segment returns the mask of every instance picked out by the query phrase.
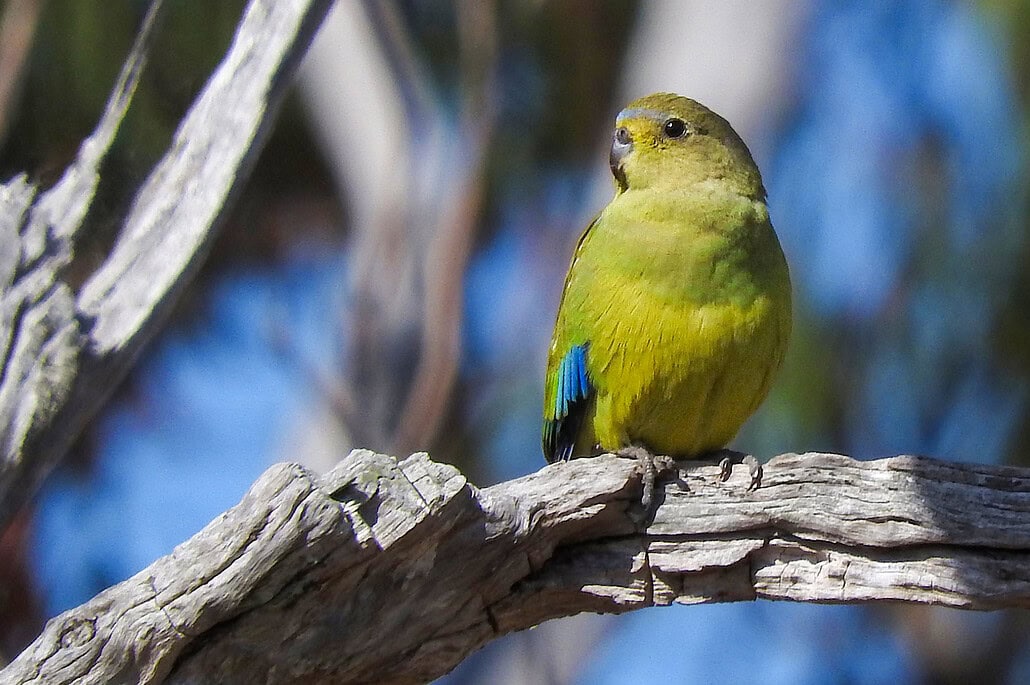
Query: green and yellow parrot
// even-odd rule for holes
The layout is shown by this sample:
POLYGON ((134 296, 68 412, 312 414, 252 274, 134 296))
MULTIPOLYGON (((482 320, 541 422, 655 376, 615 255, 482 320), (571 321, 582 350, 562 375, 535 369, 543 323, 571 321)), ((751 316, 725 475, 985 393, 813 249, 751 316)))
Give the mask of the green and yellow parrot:
POLYGON ((634 101, 618 115, 609 158, 617 194, 580 237, 566 278, 548 358, 542 448, 548 462, 634 447, 679 458, 698 457, 724 447, 762 402, 783 359, 791 328, 791 288, 787 263, 769 218, 765 187, 748 148, 726 120, 694 100, 660 92, 634 101))

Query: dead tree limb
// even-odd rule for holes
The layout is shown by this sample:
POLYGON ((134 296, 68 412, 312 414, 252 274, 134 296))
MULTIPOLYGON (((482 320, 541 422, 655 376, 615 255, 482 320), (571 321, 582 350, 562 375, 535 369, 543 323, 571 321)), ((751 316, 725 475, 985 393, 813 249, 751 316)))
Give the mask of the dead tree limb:
POLYGON ((153 2, 96 131, 82 145, 75 160, 58 183, 43 193, 23 175, 0 185, 0 527, 36 489, 84 425, 104 403, 200 263, 229 204, 231 193, 242 182, 299 58, 329 6, 329 0, 252 0, 243 14, 232 45, 176 131, 170 147, 139 190, 110 255, 77 293, 64 278, 97 188, 101 164, 130 105, 140 75, 161 2, 153 2))
POLYGON ((653 520, 641 524, 639 463, 609 455, 550 466, 533 475, 477 490, 455 469, 418 454, 401 461, 359 449, 322 478, 286 463, 267 470, 240 503, 149 568, 49 622, 40 637, 0 674, 4 683, 210 682, 251 683, 421 682, 440 676, 488 640, 554 618, 586 611, 618 613, 655 605, 769 599, 821 602, 905 601, 975 609, 1030 606, 1030 469, 959 464, 906 456, 863 462, 831 454, 781 455, 767 464, 762 488, 749 493, 746 470, 738 467, 728 482, 719 482, 716 465, 684 464, 680 477, 661 480, 653 520))

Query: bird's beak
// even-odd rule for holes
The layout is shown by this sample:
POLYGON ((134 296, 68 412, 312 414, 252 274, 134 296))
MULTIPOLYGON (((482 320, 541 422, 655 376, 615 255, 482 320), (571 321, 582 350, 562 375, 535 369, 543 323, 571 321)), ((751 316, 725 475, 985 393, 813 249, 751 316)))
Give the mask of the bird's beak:
POLYGON ((627 155, 632 151, 633 145, 632 137, 629 131, 626 127, 620 126, 615 130, 610 151, 610 168, 621 190, 625 190, 628 186, 628 184, 622 162, 627 155))

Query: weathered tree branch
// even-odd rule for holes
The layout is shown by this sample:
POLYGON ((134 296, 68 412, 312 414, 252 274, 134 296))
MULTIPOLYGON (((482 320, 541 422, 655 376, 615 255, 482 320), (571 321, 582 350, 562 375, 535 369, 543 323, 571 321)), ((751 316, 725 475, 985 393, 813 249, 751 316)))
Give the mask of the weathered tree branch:
POLYGON ((529 476, 481 490, 469 484, 458 471, 420 454, 401 460, 357 450, 322 478, 294 465, 278 465, 266 471, 240 503, 146 570, 49 622, 40 637, 0 674, 4 683, 209 682, 244 683, 419 682, 441 675, 486 641, 549 619, 587 611, 619 613, 653 605, 769 599, 823 602, 894 600, 976 609, 1030 606, 1030 469, 946 463, 907 455, 865 463, 831 454, 782 455, 767 464, 762 488, 747 492, 748 476, 739 466, 727 483, 718 482, 716 465, 682 464, 681 477, 661 480, 653 521, 638 525, 641 484, 638 462, 609 455, 551 466, 529 476))
POLYGON ((328 7, 329 0, 251 0, 242 18, 232 45, 175 133, 170 147, 137 194, 110 255, 77 294, 64 278, 98 184, 100 166, 130 105, 161 2, 153 2, 97 129, 82 145, 75 161, 54 188, 41 192, 22 175, 0 186, 0 527, 49 472, 88 419, 92 417, 130 367, 142 345, 153 335, 167 310, 197 268, 229 204, 230 194, 247 175, 251 161, 299 58, 328 7))

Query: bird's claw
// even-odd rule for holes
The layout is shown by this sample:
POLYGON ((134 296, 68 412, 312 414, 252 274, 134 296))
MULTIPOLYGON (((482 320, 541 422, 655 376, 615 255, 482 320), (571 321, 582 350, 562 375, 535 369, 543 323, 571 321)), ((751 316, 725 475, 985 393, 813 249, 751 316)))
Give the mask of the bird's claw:
POLYGON ((642 520, 647 520, 654 513, 655 503, 655 493, 657 478, 662 473, 676 469, 675 461, 667 455, 654 455, 645 448, 637 446, 630 446, 621 449, 616 453, 620 456, 636 459, 640 465, 642 474, 642 489, 641 502, 643 510, 642 520))
POLYGON ((760 487, 763 476, 763 467, 754 456, 749 454, 744 457, 743 463, 748 466, 750 481, 747 491, 752 491, 756 490, 760 487))
POLYGON ((732 471, 733 461, 729 456, 725 456, 720 460, 719 465, 720 469, 719 480, 722 482, 726 482, 730 476, 732 471))
POLYGON ((742 463, 748 467, 750 477, 750 481, 747 491, 752 491, 756 490, 760 487, 763 476, 763 468, 756 458, 752 455, 748 454, 742 456, 734 452, 732 455, 725 456, 720 460, 719 465, 720 469, 719 480, 723 482, 727 481, 732 471, 732 467, 734 463, 742 463))

